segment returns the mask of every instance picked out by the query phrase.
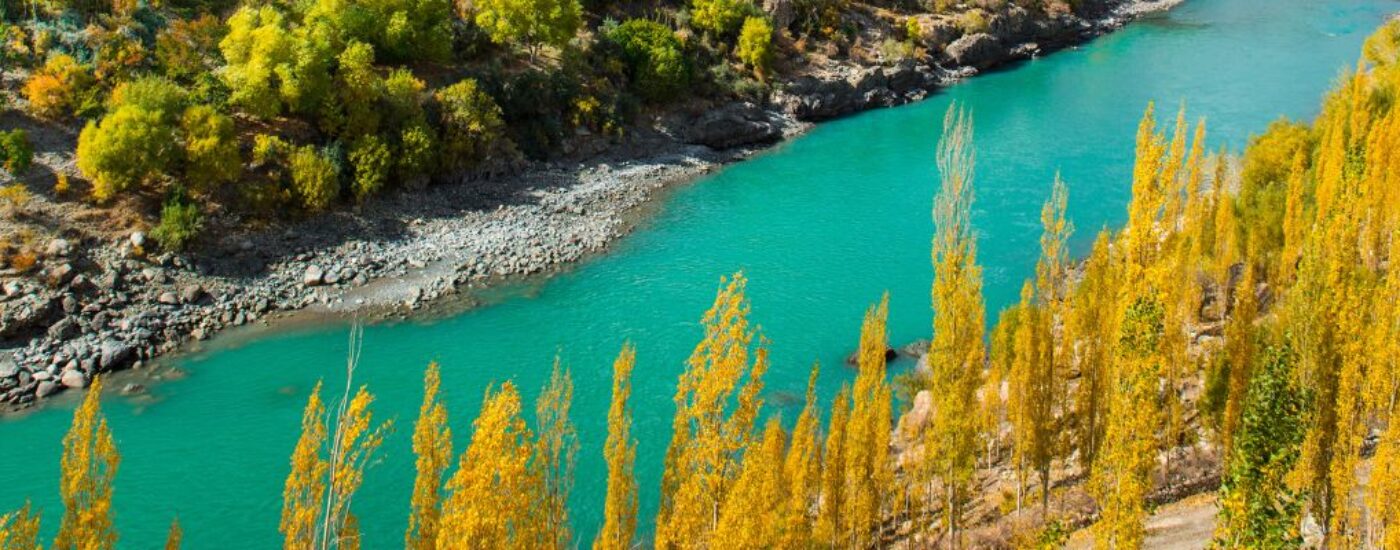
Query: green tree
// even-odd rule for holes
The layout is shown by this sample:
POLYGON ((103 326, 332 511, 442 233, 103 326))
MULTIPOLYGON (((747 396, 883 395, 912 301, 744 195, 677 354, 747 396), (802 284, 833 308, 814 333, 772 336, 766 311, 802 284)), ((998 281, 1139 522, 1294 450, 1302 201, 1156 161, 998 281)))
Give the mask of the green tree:
POLYGON ((295 150, 291 155, 289 163, 294 189, 303 207, 312 212, 323 210, 335 200, 340 192, 339 167, 327 152, 319 151, 313 146, 304 146, 295 150))
POLYGON ((627 64, 627 75, 630 87, 644 99, 654 102, 662 102, 681 95, 688 83, 690 69, 680 41, 669 27, 657 22, 645 19, 631 19, 607 31, 606 38, 620 49, 620 58, 627 64))
POLYGON ((205 188, 218 184, 232 182, 241 174, 242 166, 234 125, 231 119, 208 106, 198 105, 188 108, 183 114, 181 128, 184 140, 185 175, 190 184, 205 188))
POLYGON ((772 61, 773 54, 772 47, 773 28, 766 18, 755 16, 745 18, 739 37, 736 53, 741 62, 751 68, 760 79, 765 79, 772 61))
POLYGON ((434 94, 441 108, 441 156, 447 168, 461 170, 474 168, 500 150, 508 140, 504 135, 505 127, 500 109, 492 98, 473 79, 465 79, 453 85, 439 90, 434 94))
POLYGON ((393 161, 389 147, 377 135, 366 135, 357 139, 349 149, 348 158, 353 174, 353 193, 358 201, 363 202, 370 196, 380 191, 386 183, 393 161))
POLYGON ((542 46, 562 47, 575 36, 581 21, 581 7, 578 0, 480 0, 474 4, 476 12, 474 22, 487 33, 491 40, 499 44, 520 44, 526 48, 532 60, 536 58, 542 46))
POLYGON ((731 37, 740 30, 740 26, 745 23, 746 17, 757 13, 758 9, 748 0, 691 0, 691 25, 697 29, 718 36, 731 37))

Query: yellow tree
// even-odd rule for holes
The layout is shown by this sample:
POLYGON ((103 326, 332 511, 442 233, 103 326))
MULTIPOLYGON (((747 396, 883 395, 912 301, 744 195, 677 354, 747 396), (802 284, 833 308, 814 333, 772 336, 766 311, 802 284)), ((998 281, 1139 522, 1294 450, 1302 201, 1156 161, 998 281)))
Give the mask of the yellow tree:
POLYGON ((1299 150, 1296 155, 1288 178, 1282 229, 1284 240, 1278 267, 1278 277, 1280 284, 1286 285, 1292 282, 1297 269, 1297 265, 1300 258, 1308 224, 1305 215, 1307 160, 1306 152, 1299 150))
POLYGON ((1009 379, 1008 419, 1012 426, 1012 448, 1017 474, 1017 509, 1021 509, 1027 475, 1032 470, 1041 475, 1043 493, 1041 502, 1048 504, 1048 474, 1053 451, 1054 430, 1051 405, 1052 398, 1048 348, 1050 335, 1046 319, 1048 312, 1033 302, 1034 292, 1030 280, 1023 284, 1014 341, 1014 358, 1011 364, 1009 379))
POLYGON ((431 362, 428 367, 424 379, 424 396, 412 438, 413 449, 416 457, 416 472, 408 527, 405 533, 405 547, 411 550, 431 550, 437 547, 437 536, 440 523, 440 511, 445 474, 452 457, 452 443, 447 411, 438 394, 441 382, 438 362, 431 362))
POLYGON ((556 358, 550 379, 536 401, 537 441, 533 447, 534 455, 532 462, 542 486, 543 499, 534 505, 541 508, 539 517, 543 520, 537 531, 544 537, 544 546, 555 548, 569 547, 572 536, 569 524, 567 505, 572 484, 576 456, 579 445, 575 428, 569 418, 573 392, 573 383, 569 371, 561 369, 560 361, 556 358))
POLYGON ((612 396, 608 414, 608 435, 605 443, 604 454, 608 469, 607 486, 604 508, 604 524, 593 544, 594 550, 624 550, 630 548, 636 528, 638 503, 637 484, 633 471, 636 453, 636 442, 631 433, 630 397, 631 393, 631 374, 635 364, 635 348, 628 344, 623 347, 613 366, 612 396))
POLYGON ((842 545, 850 547, 870 547, 872 534, 878 527, 890 498, 894 493, 894 476, 889 453, 891 430, 891 392, 886 375, 888 296, 886 294, 878 305, 867 310, 862 326, 858 355, 858 372, 851 398, 852 408, 846 432, 844 475, 846 482, 843 516, 849 527, 849 537, 842 545))
POLYGON ((844 385, 833 399, 827 434, 823 449, 820 493, 817 519, 813 529, 813 538, 816 543, 837 548, 846 532, 847 522, 843 516, 845 493, 846 434, 851 407, 849 386, 844 385))
MULTIPOLYGON (((165 545, 165 550, 179 550, 182 544, 183 536, 183 531, 178 521, 178 517, 172 521, 169 529, 165 545)), ((4 547, 1 543, 0 547, 4 547)))
POLYGON ((1222 449, 1232 449, 1234 435, 1240 424, 1251 377, 1251 365, 1254 361, 1255 347, 1253 326, 1258 313, 1258 306, 1255 288, 1257 283, 1255 268, 1246 267, 1245 275, 1235 293, 1235 305, 1226 327, 1223 359, 1226 363, 1228 387, 1220 431, 1222 449))
POLYGON ((814 365, 809 376, 805 405, 794 427, 784 466, 784 474, 788 483, 787 492, 789 500, 785 509, 787 516, 784 527, 783 539, 778 546, 785 548, 797 548, 813 546, 813 528, 817 518, 816 513, 820 495, 821 473, 821 452, 817 439, 820 419, 816 398, 816 385, 820 366, 814 365))
POLYGON ((757 333, 748 324, 749 304, 745 296, 746 281, 742 274, 735 274, 731 279, 723 280, 713 305, 701 320, 706 334, 692 353, 678 384, 672 439, 666 456, 656 534, 656 547, 661 548, 708 547, 719 519, 721 505, 739 472, 739 456, 754 438, 754 423, 761 406, 762 377, 768 366, 766 346, 760 343, 752 350, 757 333))
POLYGON ((1123 312, 1109 399, 1104 444, 1090 477, 1089 489, 1099 505, 1101 515, 1093 527, 1097 549, 1140 548, 1145 534, 1146 497, 1151 488, 1151 474, 1156 462, 1157 393, 1159 380, 1158 348, 1163 332, 1163 305, 1153 297, 1138 297, 1123 312))
POLYGON ((40 515, 33 511, 30 503, 26 502, 21 509, 0 516, 0 549, 7 550, 37 550, 42 548, 38 540, 40 523, 40 515))
POLYGON ((1101 231, 1096 239, 1091 252, 1084 264, 1082 281, 1076 286, 1066 325, 1077 352, 1077 366, 1080 378, 1073 395, 1075 448, 1079 451, 1081 465, 1087 468, 1093 464, 1101 446, 1107 417, 1108 395, 1111 389, 1110 371, 1112 351, 1116 332, 1112 314, 1117 294, 1117 271, 1112 257, 1107 231, 1101 231))
POLYGON ((713 539, 722 547, 740 549, 761 549, 777 547, 784 538, 783 530, 786 524, 788 499, 786 481, 784 475, 784 461, 786 437, 778 418, 774 417, 767 422, 761 441, 754 441, 743 455, 741 472, 723 503, 719 521, 713 539))
POLYGON ((55 550, 100 550, 114 548, 117 537, 112 520, 112 484, 120 462, 111 431, 100 408, 102 381, 99 376, 93 382, 82 402, 75 411, 70 429, 63 439, 63 451, 61 463, 60 494, 64 509, 54 546, 55 550))
POLYGON ((1382 548, 1400 548, 1400 423, 1393 419, 1383 433, 1377 447, 1372 469, 1370 487, 1367 495, 1373 526, 1374 539, 1371 546, 1382 548))
POLYGON ((318 382, 311 392, 302 416, 301 433, 292 455, 290 472, 285 482, 282 514, 279 528, 284 537, 284 550, 310 550, 316 547, 318 520, 322 509, 326 486, 327 463, 320 454, 326 439, 325 408, 320 396, 322 385, 318 382))
POLYGON ((519 394, 512 383, 506 382, 497 391, 487 390, 481 412, 473 423, 473 434, 468 447, 461 455, 457 470, 447 484, 449 495, 444 503, 438 538, 438 550, 452 550, 467 544, 482 548, 539 548, 538 534, 532 530, 541 523, 538 497, 540 482, 537 471, 531 468, 532 444, 533 436, 520 415, 522 406, 519 394))
POLYGON ((970 227, 970 212, 973 199, 973 174, 975 159, 971 116, 956 106, 951 106, 945 116, 937 157, 941 186, 935 201, 933 214, 935 229, 932 252, 934 272, 932 303, 934 312, 933 335, 928 356, 931 372, 928 384, 935 401, 936 413, 925 435, 925 460, 932 462, 930 470, 944 486, 944 522, 950 538, 956 544, 963 505, 974 471, 977 435, 976 393, 985 364, 984 332, 985 310, 981 293, 981 270, 976 261, 976 243, 970 227))

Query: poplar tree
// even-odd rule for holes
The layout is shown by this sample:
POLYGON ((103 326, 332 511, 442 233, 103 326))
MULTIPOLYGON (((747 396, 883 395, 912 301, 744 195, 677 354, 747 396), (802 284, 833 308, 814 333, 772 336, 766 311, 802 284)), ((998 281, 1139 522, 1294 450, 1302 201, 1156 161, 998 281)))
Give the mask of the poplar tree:
MULTIPOLYGON (((112 484, 120 463, 120 458, 110 429, 100 407, 102 379, 98 376, 89 387, 83 400, 74 413, 70 428, 64 438, 61 459, 60 494, 64 510, 53 546, 54 550, 105 550, 115 547, 117 536, 113 523, 112 484)), ((28 526, 28 506, 17 516, 16 525, 20 526, 16 540, 32 538, 28 526)), ((37 529, 37 515, 32 520, 37 529)))
POLYGON ((971 115, 957 106, 951 106, 945 116, 937 157, 941 186, 934 205, 935 236, 933 242, 934 279, 932 297, 934 313, 933 336, 928 357, 932 375, 928 384, 935 401, 935 413, 925 438, 925 460, 932 462, 931 472, 941 481, 945 491, 943 506, 945 528, 956 546, 963 507, 974 475, 977 432, 976 393, 985 364, 985 351, 983 337, 985 310, 981 293, 981 270, 976 261, 976 244, 970 224, 975 156, 971 115))
POLYGON ((833 399, 822 459, 821 486, 817 521, 813 530, 814 543, 837 547, 845 533, 848 523, 843 515, 845 492, 845 475, 847 428, 851 409, 850 400, 850 386, 844 385, 833 399))
POLYGON ((843 515, 849 526, 850 533, 844 545, 851 547, 863 547, 872 545, 872 534, 877 530, 894 488, 894 475, 889 454, 890 436, 892 431, 891 410, 892 391, 887 382, 886 369, 888 294, 879 304, 867 310, 862 326, 858 354, 858 373, 852 393, 852 409, 846 432, 844 475, 846 484, 843 515))
POLYGON ((724 501, 714 536, 717 545, 728 548, 757 549, 778 547, 783 539, 788 500, 786 480, 784 476, 784 455, 786 436, 777 417, 771 417, 766 425, 761 440, 753 441, 743 456, 741 471, 724 501))
POLYGON ((412 438, 413 451, 416 457, 416 474, 410 508, 409 524, 405 534, 405 548, 412 550, 431 550, 436 548, 441 516, 442 488, 452 455, 451 431, 446 408, 438 395, 441 382, 438 362, 431 362, 424 375, 424 396, 412 438))
POLYGON ((630 408, 631 374, 635 364, 635 348, 630 344, 626 344, 613 364, 612 395, 608 413, 608 435, 603 449, 608 471, 604 509, 604 524, 593 544, 594 550, 624 550, 630 548, 636 528, 638 503, 637 484, 634 473, 636 450, 636 441, 631 432, 631 412, 630 408))
POLYGON ((30 502, 26 501, 25 505, 18 510, 0 516, 0 549, 11 550, 32 550, 41 548, 39 541, 40 515, 33 510, 30 502))
POLYGON ((750 306, 745 294, 746 279, 739 273, 728 279, 723 279, 714 303, 701 320, 706 334, 692 353, 678 384, 672 439, 666 455, 656 533, 656 547, 661 548, 710 547, 723 503, 739 472, 741 454, 754 439, 754 424, 762 403, 763 376, 768 366, 766 345, 760 340, 756 346, 757 331, 750 328, 747 318, 750 306))
POLYGON ((1111 252, 1107 230, 1100 232, 1084 265, 1082 278, 1073 295, 1069 314, 1068 331, 1077 351, 1077 365, 1080 378, 1073 395, 1074 421, 1076 428, 1073 434, 1075 447, 1080 457, 1080 465, 1088 469, 1093 465, 1101 447, 1107 421, 1108 395, 1112 388, 1110 371, 1115 330, 1112 312, 1116 302, 1118 273, 1111 252))
POLYGON ((1258 307, 1255 288, 1256 284, 1256 270, 1251 267, 1246 267, 1244 278, 1235 293, 1235 306, 1226 326, 1223 359, 1227 374, 1227 392, 1220 430, 1221 448, 1233 449, 1233 437, 1240 424, 1252 375, 1250 371, 1255 353, 1254 332, 1253 325, 1258 314, 1258 307))
POLYGON ((540 523, 540 497, 538 471, 531 467, 534 436, 520 415, 522 406, 519 394, 512 383, 506 382, 497 390, 488 389, 479 415, 473 423, 473 433, 468 447, 461 455, 457 469, 447 484, 449 495, 444 503, 438 538, 438 550, 451 550, 465 543, 484 548, 536 548, 540 546, 539 534, 535 530, 540 523))
POLYGON ((568 548, 572 538, 567 507, 579 445, 576 431, 569 417, 572 403, 573 383, 569 371, 561 369, 560 361, 556 357, 549 381, 536 401, 537 440, 533 447, 532 462, 541 485, 542 500, 533 504, 542 509, 539 516, 542 521, 538 528, 542 546, 554 548, 568 548))
MULTIPOLYGON (((179 524, 178 517, 171 522, 164 547, 167 550, 178 550, 181 548, 183 539, 183 531, 179 524)), ((0 547, 4 547, 1 542, 0 547)))
POLYGON ((783 539, 778 546, 786 548, 808 547, 814 545, 813 534, 821 492, 822 457, 817 438, 820 420, 816 392, 816 385, 820 366, 815 364, 810 372, 804 407, 795 424, 784 465, 784 474, 788 484, 787 488, 788 502, 785 509, 787 515, 783 529, 783 539))

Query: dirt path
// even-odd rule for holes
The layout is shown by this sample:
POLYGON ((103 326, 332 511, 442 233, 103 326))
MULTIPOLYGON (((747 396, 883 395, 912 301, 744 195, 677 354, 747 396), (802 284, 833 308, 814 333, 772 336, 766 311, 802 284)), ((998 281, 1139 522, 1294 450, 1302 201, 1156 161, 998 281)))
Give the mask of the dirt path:
MULTIPOLYGON (((1193 550, 1206 548, 1211 539, 1216 511, 1215 496, 1212 492, 1193 496, 1161 507, 1147 521, 1147 538, 1143 547, 1150 550, 1193 550)), ((1090 529, 1083 529, 1073 534, 1066 548, 1072 550, 1092 550, 1095 541, 1090 529)))

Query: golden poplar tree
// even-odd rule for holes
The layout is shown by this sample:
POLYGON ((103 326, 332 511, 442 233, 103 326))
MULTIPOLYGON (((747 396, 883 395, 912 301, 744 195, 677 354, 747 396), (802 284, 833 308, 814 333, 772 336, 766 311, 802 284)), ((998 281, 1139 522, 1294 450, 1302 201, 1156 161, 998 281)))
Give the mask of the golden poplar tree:
POLYGON ((31 502, 26 501, 25 505, 18 510, 0 516, 0 550, 37 550, 42 548, 39 539, 40 517, 38 513, 32 510, 31 502))
POLYGON ((409 522, 405 535, 405 547, 410 550, 431 550, 437 548, 437 537, 440 521, 442 494, 446 471, 452 458, 452 447, 451 434, 446 407, 439 397, 441 380, 438 362, 431 362, 424 375, 424 396, 412 438, 416 470, 409 522))
POLYGON ((543 500, 534 504, 541 509, 538 531, 544 538, 544 547, 565 548, 570 546, 572 536, 567 505, 573 482, 573 474, 579 445, 576 431, 570 419, 573 390, 573 383, 569 372, 561 368, 560 362, 556 357, 549 381, 537 399, 536 406, 537 440, 533 447, 534 453, 532 465, 538 471, 537 478, 540 482, 543 500))
POLYGON ((1112 388, 1110 373, 1115 330, 1112 313, 1117 295, 1117 272, 1111 253, 1107 231, 1101 231, 1096 239, 1089 257, 1084 263, 1083 276, 1073 295, 1067 327, 1077 352, 1077 368, 1080 378, 1073 394, 1074 446, 1078 451, 1081 465, 1087 468, 1093 465, 1101 446, 1107 418, 1108 395, 1112 388))
POLYGON ((821 473, 821 450, 818 444, 819 414, 817 403, 816 386, 820 367, 815 364, 810 372, 804 407, 795 425, 784 465, 784 474, 788 484, 787 488, 788 502, 785 509, 787 515, 783 529, 783 539, 778 546, 785 548, 795 548, 808 547, 814 545, 813 530, 817 515, 817 504, 820 499, 821 473))
POLYGON ((718 522, 722 504, 738 474, 741 455, 755 437, 754 427, 762 402, 763 375, 768 366, 766 346, 761 342, 755 347, 756 330, 750 328, 748 320, 749 303, 745 295, 746 278, 740 273, 722 282, 715 301, 702 320, 706 335, 692 353, 678 384, 672 439, 666 455, 656 533, 656 547, 661 548, 708 547, 718 522))
POLYGON ((64 509, 54 546, 54 550, 101 550, 114 548, 117 537, 113 523, 112 486, 120 461, 110 429, 100 407, 102 380, 97 376, 75 412, 70 429, 63 439, 63 450, 61 461, 60 494, 64 509))
POLYGON ((741 471, 725 499, 713 538, 719 547, 741 549, 757 549, 776 548, 783 541, 789 501, 784 473, 784 464, 786 437, 778 418, 774 417, 767 422, 761 440, 753 441, 743 456, 741 471))
POLYGON ((1382 548, 1400 548, 1400 421, 1392 419, 1380 439, 1374 459, 1367 501, 1372 519, 1374 538, 1373 545, 1382 548))
POLYGON ((488 389, 479 415, 473 423, 473 433, 467 449, 461 454, 457 470, 446 485, 450 495, 444 501, 438 537, 438 550, 450 550, 465 547, 490 548, 540 548, 539 534, 533 530, 541 523, 538 473, 531 465, 533 435, 520 415, 522 407, 519 394, 512 383, 506 382, 497 390, 488 389))
MULTIPOLYGON (((1008 419, 1012 427, 1012 456, 1015 463, 1017 486, 1017 509, 1021 509, 1028 473, 1033 470, 1041 477, 1043 489, 1048 489, 1048 476, 1055 433, 1051 413, 1051 369, 1047 368, 1050 362, 1048 350, 1050 333, 1046 319, 1047 311, 1033 302, 1034 290, 1030 281, 1025 281, 1021 293, 1021 303, 1017 306, 1018 320, 1013 340, 1014 354, 1009 377, 1008 419)), ((1048 490, 1043 495, 1042 501, 1048 504, 1048 490)))
POLYGON ((867 310, 862 326, 858 354, 858 373, 851 396, 852 408, 846 431, 844 475, 846 482, 843 514, 850 531, 844 546, 863 547, 871 545, 871 536, 878 526, 894 492, 894 476, 889 451, 892 428, 891 409, 892 390, 887 382, 886 369, 888 294, 879 304, 867 310))
POLYGON ((981 291, 981 270, 976 261, 976 244, 970 224, 975 156, 971 115, 952 105, 945 116, 937 157, 941 186, 935 200, 933 215, 935 228, 932 253, 934 270, 932 301, 934 312, 933 335, 928 356, 931 374, 928 384, 935 401, 935 414, 925 436, 925 460, 932 462, 930 472, 942 482, 944 523, 951 539, 956 542, 963 508, 974 473, 977 434, 976 393, 985 364, 984 332, 985 312, 981 291))
POLYGON ((638 503, 637 484, 634 473, 636 442, 631 433, 631 412, 630 408, 631 374, 635 364, 635 348, 629 344, 623 347, 613 365, 612 397, 608 413, 608 434, 604 448, 604 454, 608 469, 603 526, 594 542, 593 550, 624 550, 630 548, 636 528, 638 503))
POLYGON ((1246 267, 1245 275, 1235 293, 1235 305, 1227 323, 1223 359, 1226 363, 1228 387, 1220 430, 1221 448, 1229 449, 1233 448, 1233 437, 1240 424, 1242 412, 1246 401, 1255 349, 1253 325, 1258 314, 1258 306, 1255 288, 1257 284, 1256 271, 1253 267, 1246 267))
POLYGON ((317 547, 317 528, 326 489, 327 462, 321 457, 321 450, 326 441, 325 408, 320 396, 322 385, 318 382, 311 393, 301 419, 301 432, 291 459, 291 470, 284 484, 283 507, 279 529, 284 537, 284 550, 310 550, 317 547))
POLYGON ((851 407, 849 386, 844 385, 833 399, 822 459, 821 484, 817 522, 813 529, 813 539, 816 544, 837 547, 846 533, 848 523, 843 515, 845 495, 845 474, 847 430, 851 407))
POLYGON ((179 550, 182 544, 183 538, 183 531, 179 524, 178 517, 172 521, 170 526, 165 544, 165 550, 179 550))

